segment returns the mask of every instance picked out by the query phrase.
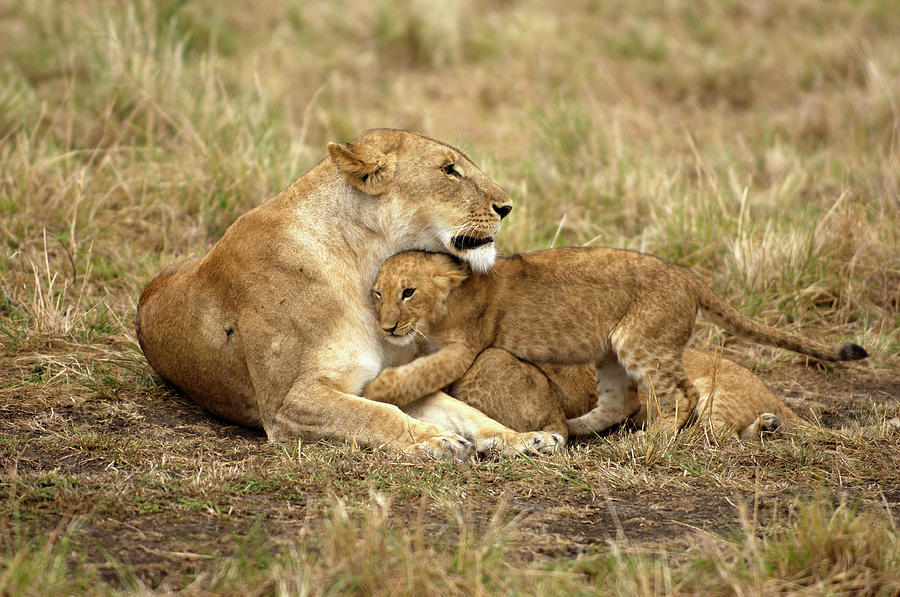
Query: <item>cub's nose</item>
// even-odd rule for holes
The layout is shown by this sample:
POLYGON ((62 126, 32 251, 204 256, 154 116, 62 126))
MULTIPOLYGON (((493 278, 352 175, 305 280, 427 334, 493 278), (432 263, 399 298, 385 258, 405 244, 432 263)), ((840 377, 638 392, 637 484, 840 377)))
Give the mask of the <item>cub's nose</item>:
POLYGON ((392 334, 397 328, 399 324, 395 324, 391 327, 382 327, 383 331, 388 334, 392 334))
POLYGON ((495 204, 492 206, 494 211, 498 214, 501 219, 505 218, 510 212, 512 210, 512 206, 507 204, 508 205, 497 205, 495 204))

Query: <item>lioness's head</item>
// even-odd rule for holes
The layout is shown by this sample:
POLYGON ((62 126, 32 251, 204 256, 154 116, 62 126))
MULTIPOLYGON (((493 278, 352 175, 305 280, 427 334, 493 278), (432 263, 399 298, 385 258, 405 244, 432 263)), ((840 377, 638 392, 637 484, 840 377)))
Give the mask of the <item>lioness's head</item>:
POLYGON ((396 224, 409 229, 397 233, 404 234, 409 246, 432 251, 446 251, 468 262, 475 271, 484 272, 492 267, 496 254, 492 238, 500 229, 501 221, 512 209, 511 201, 506 192, 489 178, 461 151, 444 143, 414 132, 388 129, 376 129, 363 132, 351 143, 330 143, 328 147, 332 162, 352 186, 379 201, 396 201, 403 216, 396 224))
POLYGON ((377 323, 387 340, 399 345, 405 345, 427 333, 429 324, 443 316, 446 311, 446 300, 451 290, 463 282, 469 275, 468 268, 447 254, 416 251, 407 251, 391 256, 381 267, 371 291, 372 300, 375 307, 377 323))

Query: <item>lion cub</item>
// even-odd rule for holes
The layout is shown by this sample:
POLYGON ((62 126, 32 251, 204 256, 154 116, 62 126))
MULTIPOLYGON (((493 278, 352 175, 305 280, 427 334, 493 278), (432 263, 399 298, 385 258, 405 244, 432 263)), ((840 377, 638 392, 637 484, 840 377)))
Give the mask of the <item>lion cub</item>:
MULTIPOLYGON (((488 348, 481 353, 464 376, 450 387, 450 394, 476 408, 487 416, 516 431, 542 431, 556 433, 567 439, 573 436, 593 436, 625 422, 644 428, 661 407, 644 388, 637 388, 631 379, 620 385, 618 368, 597 369, 594 365, 558 366, 525 362, 499 348, 488 348)), ((751 371, 728 359, 687 347, 683 354, 683 366, 686 375, 698 389, 700 397, 694 414, 698 421, 712 428, 730 431, 732 436, 745 440, 759 440, 764 432, 800 427, 805 422, 776 396, 751 371)))
POLYGON ((401 367, 386 369, 365 388, 365 397, 401 406, 460 380, 482 350, 495 345, 526 361, 564 365, 595 363, 599 367, 613 354, 631 377, 657 394, 660 404, 674 405, 676 427, 683 427, 691 418, 700 395, 683 370, 682 354, 692 334, 698 309, 720 326, 749 339, 830 361, 864 359, 868 353, 855 343, 833 348, 750 320, 726 303, 686 268, 679 267, 643 253, 607 248, 564 248, 533 252, 497 260, 491 273, 472 274, 466 265, 445 254, 408 251, 392 256, 382 265, 371 291, 378 324, 388 340, 403 345, 425 336, 432 353, 401 367))

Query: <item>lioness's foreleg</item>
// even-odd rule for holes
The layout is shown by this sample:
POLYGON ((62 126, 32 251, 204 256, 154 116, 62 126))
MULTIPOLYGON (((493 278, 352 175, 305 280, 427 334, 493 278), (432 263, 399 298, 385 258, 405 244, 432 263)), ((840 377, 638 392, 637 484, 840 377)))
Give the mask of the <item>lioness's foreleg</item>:
POLYGON ((472 452, 473 444, 460 435, 431 423, 411 417, 395 406, 371 401, 367 399, 344 393, 319 383, 296 385, 273 413, 261 408, 264 428, 270 440, 289 440, 299 438, 340 440, 348 438, 362 445, 400 451, 421 450, 438 459, 465 458, 472 452))
POLYGON ((565 439, 561 434, 541 431, 520 433, 514 431, 488 417, 478 410, 442 392, 438 392, 414 402, 405 407, 404 411, 417 419, 436 424, 443 428, 452 430, 474 442, 477 451, 482 454, 495 453, 505 456, 510 456, 520 453, 552 453, 565 446, 565 439))
POLYGON ((322 346, 298 344, 297 335, 284 333, 279 327, 253 310, 241 314, 235 333, 240 335, 245 352, 247 371, 258 406, 261 423, 270 440, 320 439, 337 440, 349 439, 361 445, 400 451, 421 450, 437 458, 464 458, 473 452, 471 442, 456 434, 410 417, 395 406, 371 401, 350 393, 359 382, 353 381, 355 362, 365 362, 366 352, 339 354, 330 361, 327 349, 322 346))

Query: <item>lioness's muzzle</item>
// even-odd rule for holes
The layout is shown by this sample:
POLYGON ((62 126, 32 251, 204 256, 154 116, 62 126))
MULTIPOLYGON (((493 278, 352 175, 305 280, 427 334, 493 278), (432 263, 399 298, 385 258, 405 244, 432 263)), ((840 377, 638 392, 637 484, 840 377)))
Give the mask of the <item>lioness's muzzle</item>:
POLYGON ((493 237, 489 236, 480 238, 476 238, 467 236, 457 236, 452 238, 452 243, 455 248, 459 250, 464 250, 473 249, 493 242, 493 237))

